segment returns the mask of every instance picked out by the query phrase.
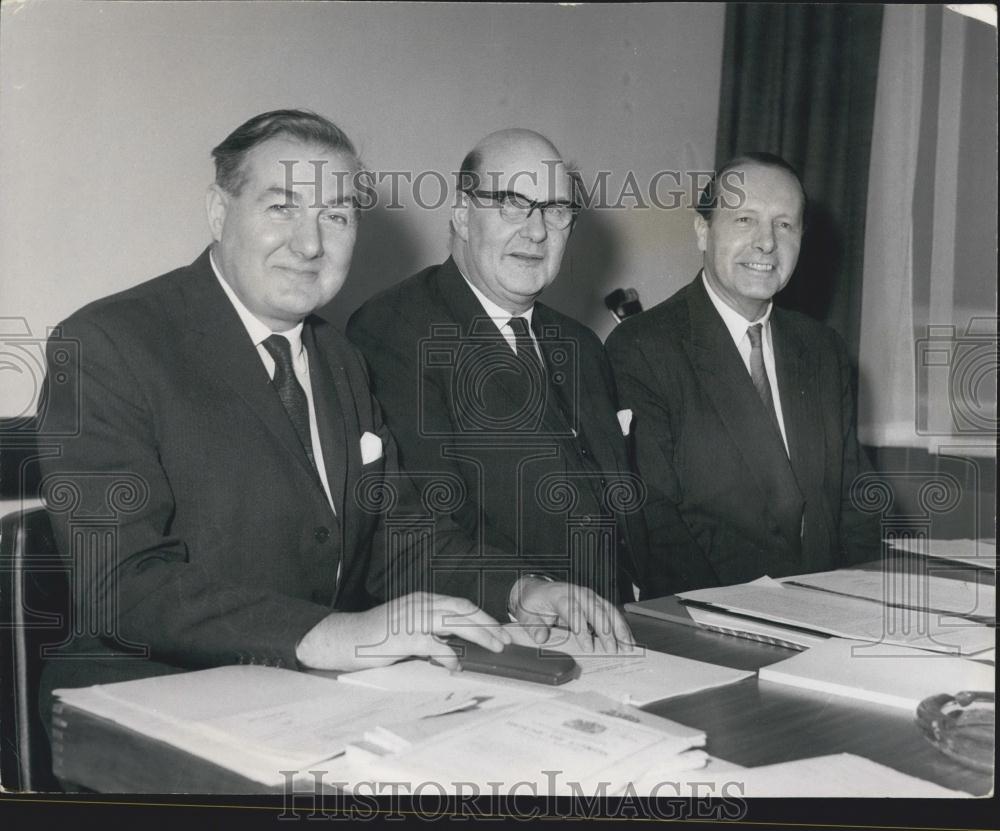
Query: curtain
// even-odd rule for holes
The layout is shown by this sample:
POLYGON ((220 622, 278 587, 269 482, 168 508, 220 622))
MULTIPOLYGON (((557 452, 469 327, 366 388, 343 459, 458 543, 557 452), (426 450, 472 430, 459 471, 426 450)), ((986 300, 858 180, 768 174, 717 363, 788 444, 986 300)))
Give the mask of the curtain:
POLYGON ((864 443, 884 447, 920 448, 935 454, 995 456, 997 348, 996 308, 997 126, 995 29, 937 6, 888 6, 885 14, 873 139, 860 339, 859 436, 864 443))
POLYGON ((856 358, 860 332, 861 286, 870 148, 882 20, 881 5, 824 5, 728 4, 726 18, 716 160, 717 166, 741 152, 764 151, 781 155, 801 172, 810 203, 805 239, 795 275, 776 301, 781 305, 802 311, 838 329, 856 358))

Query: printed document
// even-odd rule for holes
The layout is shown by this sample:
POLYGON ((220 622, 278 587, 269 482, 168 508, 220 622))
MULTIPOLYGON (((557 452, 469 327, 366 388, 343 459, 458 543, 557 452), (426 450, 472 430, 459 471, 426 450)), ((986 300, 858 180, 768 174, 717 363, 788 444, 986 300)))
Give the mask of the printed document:
POLYGON ((831 571, 782 578, 781 582, 861 598, 906 608, 926 610, 951 615, 995 621, 996 609, 996 587, 975 579, 977 573, 970 570, 970 580, 949 579, 929 573, 917 574, 900 571, 874 571, 855 569, 842 569, 831 571))
POLYGON ((686 728, 600 696, 562 695, 496 710, 473 722, 467 721, 401 753, 370 757, 370 774, 378 780, 433 781, 448 793, 470 784, 501 792, 533 782, 538 794, 617 793, 657 763, 666 763, 675 756, 678 766, 703 767, 707 758, 702 751, 688 752, 705 742, 705 733, 686 728))
POLYGON ((678 594, 683 600, 699 602, 716 609, 849 639, 888 643, 968 656, 993 648, 995 644, 995 629, 961 618, 940 615, 932 612, 886 606, 861 599, 778 584, 756 583, 691 591, 678 594))
POLYGON ((363 684, 386 690, 405 690, 429 692, 462 692, 465 696, 481 694, 479 687, 501 688, 533 697, 554 697, 566 692, 593 692, 636 706, 734 683, 753 676, 753 672, 733 669, 638 647, 619 654, 597 653, 586 654, 573 649, 565 640, 551 639, 542 648, 560 650, 572 655, 581 668, 581 676, 562 685, 555 686, 471 672, 454 673, 423 661, 407 661, 384 667, 340 675, 340 682, 363 684))
POLYGON ((920 702, 930 696, 944 693, 953 694, 963 691, 995 691, 994 667, 958 657, 881 643, 875 644, 836 638, 832 638, 796 656, 759 669, 759 679, 764 682, 772 682, 874 702, 915 712, 920 702))
POLYGON ((996 544, 994 540, 967 539, 941 540, 934 539, 926 540, 893 539, 888 542, 894 549, 911 553, 970 565, 989 570, 996 571, 996 544))
POLYGON ((299 770, 343 752, 349 742, 380 723, 397 723, 474 706, 475 702, 454 692, 398 695, 338 683, 296 671, 245 665, 225 667, 91 687, 54 691, 56 696, 65 704, 125 726, 142 735, 165 742, 259 782, 272 785, 285 783, 281 770, 299 770))

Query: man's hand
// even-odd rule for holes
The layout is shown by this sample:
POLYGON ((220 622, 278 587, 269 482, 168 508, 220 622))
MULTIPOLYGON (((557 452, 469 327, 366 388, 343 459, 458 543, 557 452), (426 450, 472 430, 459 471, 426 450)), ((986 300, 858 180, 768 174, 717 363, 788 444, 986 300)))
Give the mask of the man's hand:
POLYGON ((410 656, 431 657, 449 669, 458 669, 458 660, 455 652, 440 640, 439 636, 454 634, 497 653, 511 641, 511 636, 491 617, 469 600, 431 593, 414 593, 400 597, 362 613, 332 613, 311 629, 298 644, 296 654, 299 663, 308 668, 330 670, 357 670, 387 665, 410 656))
POLYGON ((633 643, 632 633, 620 612, 609 602, 588 588, 565 582, 552 582, 529 576, 519 579, 511 591, 511 609, 516 620, 526 628, 536 643, 545 643, 553 626, 560 626, 569 630, 584 652, 592 652, 597 648, 606 652, 617 652, 631 647, 633 643))

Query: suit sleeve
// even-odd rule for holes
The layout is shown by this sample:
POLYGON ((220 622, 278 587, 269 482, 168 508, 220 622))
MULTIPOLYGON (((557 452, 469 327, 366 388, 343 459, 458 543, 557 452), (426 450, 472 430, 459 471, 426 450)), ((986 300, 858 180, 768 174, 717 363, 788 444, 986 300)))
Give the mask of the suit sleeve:
POLYGON ((716 585, 719 580, 706 556, 683 519, 678 507, 683 498, 682 485, 673 461, 682 423, 683 402, 672 399, 664 390, 680 395, 680 386, 670 382, 664 355, 658 356, 659 372, 652 367, 638 339, 625 331, 616 330, 607 341, 606 349, 613 368, 621 408, 632 410, 631 447, 633 465, 646 485, 647 493, 644 511, 648 537, 648 555, 641 569, 643 583, 640 587, 643 599, 679 592, 694 586, 716 585))
POLYGON ((399 464, 420 492, 437 494, 439 507, 448 506, 437 514, 435 547, 428 566, 418 567, 410 554, 405 558, 396 557, 395 575, 410 575, 403 584, 419 586, 421 573, 430 590, 470 599, 498 620, 506 620, 508 594, 519 574, 543 570, 524 558, 516 558, 485 543, 490 519, 469 487, 457 460, 447 455, 447 442, 439 436, 447 436, 453 429, 447 396, 436 382, 423 377, 420 361, 420 333, 400 315, 393 318, 392 331, 388 331, 383 315, 364 307, 353 315, 347 329, 348 337, 362 353, 371 374, 373 391, 395 440, 399 464))
POLYGON ((839 335, 833 333, 838 366, 838 379, 841 406, 842 468, 840 518, 838 533, 840 545, 839 565, 844 566, 876 560, 881 556, 881 544, 878 517, 859 510, 852 495, 852 488, 858 477, 871 472, 870 462, 857 438, 856 427, 856 391, 855 376, 845 345, 839 335))
POLYGON ((372 542, 366 585, 368 593, 381 602, 413 592, 428 591, 463 596, 448 579, 447 564, 465 562, 473 548, 471 538, 441 509, 462 492, 457 480, 438 471, 429 476, 422 470, 412 474, 400 464, 399 446, 393 432, 386 423, 382 406, 370 391, 369 376, 360 357, 364 379, 364 394, 368 397, 373 429, 382 441, 383 464, 377 480, 364 487, 367 511, 380 506, 378 523, 372 542), (443 573, 435 580, 435 570, 443 573), (432 533, 414 532, 419 528, 432 533), (432 525, 432 530, 427 527, 428 520, 432 525))
MULTIPOLYGON (((155 659, 188 667, 243 663, 295 666, 295 647, 303 635, 330 611, 322 606, 236 582, 225 582, 207 573, 185 541, 170 532, 176 506, 174 488, 184 485, 170 480, 158 455, 158 417, 133 358, 136 350, 125 347, 117 328, 95 316, 76 316, 63 324, 61 337, 52 337, 47 348, 48 376, 42 402, 43 436, 60 436, 61 455, 43 459, 43 489, 58 547, 71 566, 74 610, 78 634, 102 639, 112 650, 130 651, 136 646, 155 659), (55 376, 65 382, 48 383, 55 376)), ((239 541, 222 538, 219 545, 239 545, 239 541)))

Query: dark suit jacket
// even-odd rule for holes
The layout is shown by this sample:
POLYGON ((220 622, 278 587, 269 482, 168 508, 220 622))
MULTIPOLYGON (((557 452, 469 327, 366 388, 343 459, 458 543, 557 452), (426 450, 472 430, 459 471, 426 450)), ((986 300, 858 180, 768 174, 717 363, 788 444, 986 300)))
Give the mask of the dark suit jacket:
MULTIPOLYGON (((194 667, 241 663, 296 667, 295 649, 303 634, 333 610, 364 610, 383 594, 385 528, 374 500, 371 479, 401 489, 394 443, 370 394, 363 362, 343 336, 318 316, 309 316, 303 328, 324 459, 336 510, 334 514, 240 318, 215 278, 206 250, 195 263, 85 307, 61 324, 62 337, 49 340, 49 378, 65 381, 50 384, 43 406, 46 432, 75 434, 63 441, 61 456, 43 460, 48 504, 60 550, 72 559, 78 635, 65 651, 77 660, 49 661, 47 689, 56 684, 78 685, 194 667), (363 465, 360 442, 365 431, 381 437, 383 456, 363 465), (130 654, 147 649, 151 661, 107 657, 109 653, 130 654)), ((467 543, 456 529, 439 533, 434 543, 445 551, 467 543)))
POLYGON ((851 367, 841 338, 830 329, 803 315, 774 307, 771 320, 778 386, 790 455, 786 452, 776 425, 770 422, 729 332, 711 302, 700 277, 662 303, 616 327, 606 344, 619 388, 621 406, 632 409, 636 462, 648 489, 646 516, 650 538, 651 564, 643 594, 650 597, 701 587, 744 582, 764 575, 779 576, 834 568, 853 562, 874 559, 880 554, 875 520, 853 508, 848 494, 853 480, 869 466, 856 440, 851 367))
POLYGON ((435 574, 450 581, 448 587, 482 603, 487 610, 501 609, 516 573, 536 571, 587 586, 614 600, 631 593, 631 583, 638 580, 632 552, 644 545, 639 515, 640 485, 628 469, 625 444, 616 415, 614 381, 600 341, 588 328, 538 302, 531 323, 545 360, 548 384, 532 386, 513 363, 513 353, 450 258, 446 263, 425 270, 368 301, 351 318, 346 333, 368 360, 375 392, 398 443, 401 464, 413 477, 442 476, 460 493, 453 505, 453 519, 485 543, 515 554, 514 560, 436 564, 435 574), (457 589, 461 569, 467 572, 461 589, 457 589))

